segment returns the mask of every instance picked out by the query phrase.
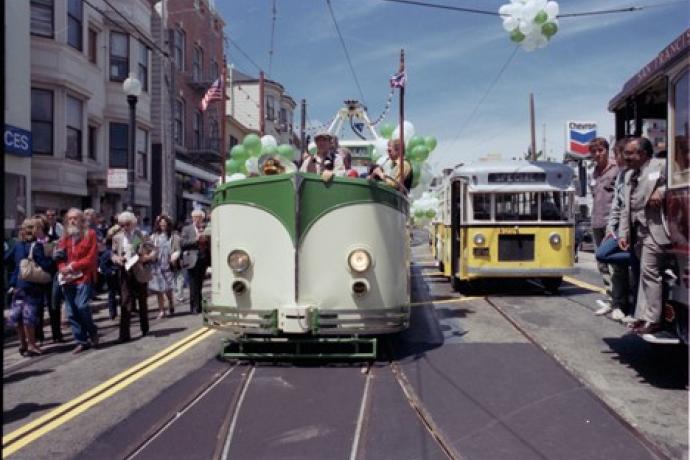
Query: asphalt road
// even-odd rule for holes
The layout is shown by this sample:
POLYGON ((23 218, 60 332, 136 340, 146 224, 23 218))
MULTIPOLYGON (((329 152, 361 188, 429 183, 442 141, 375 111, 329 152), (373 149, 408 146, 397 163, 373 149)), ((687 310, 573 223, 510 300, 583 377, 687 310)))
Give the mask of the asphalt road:
MULTIPOLYGON (((113 344, 113 325, 102 319, 105 347, 74 357, 63 346, 43 359, 8 359, 4 368, 3 441, 4 449, 24 443, 10 458, 248 458, 425 458, 543 459, 688 458, 687 348, 655 347, 627 333, 621 324, 592 315, 600 294, 566 283, 558 296, 547 295, 536 283, 497 281, 469 298, 458 295, 436 271, 422 235, 415 234, 412 271, 414 307, 410 329, 385 343, 385 351, 376 363, 274 364, 228 363, 215 358, 221 336, 213 333, 182 341, 200 326, 199 316, 185 315, 152 322, 151 335, 121 346, 113 344), (107 386, 111 394, 87 409, 61 413, 58 409, 88 390, 171 346, 184 351, 127 384, 127 375, 107 386), (26 426, 26 433, 7 443, 6 438, 26 426)), ((588 283, 602 285, 586 252, 580 256, 581 273, 576 277, 588 283)), ((7 343, 4 355, 16 357, 13 344, 7 343)))

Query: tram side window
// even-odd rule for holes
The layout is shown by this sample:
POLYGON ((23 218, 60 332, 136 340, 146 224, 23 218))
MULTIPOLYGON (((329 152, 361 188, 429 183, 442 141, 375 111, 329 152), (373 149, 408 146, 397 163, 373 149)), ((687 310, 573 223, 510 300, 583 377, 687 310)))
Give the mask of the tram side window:
POLYGON ((491 194, 473 194, 473 216, 474 220, 490 220, 491 216, 491 194))
POLYGON ((688 142, 690 135, 689 121, 690 117, 689 109, 690 101, 689 87, 690 83, 690 74, 686 72, 674 85, 674 127, 675 133, 672 169, 672 184, 679 184, 690 182, 690 153, 688 147, 688 142))
POLYGON ((538 193, 526 193, 502 194, 496 194, 496 221, 536 221, 538 218, 538 193))

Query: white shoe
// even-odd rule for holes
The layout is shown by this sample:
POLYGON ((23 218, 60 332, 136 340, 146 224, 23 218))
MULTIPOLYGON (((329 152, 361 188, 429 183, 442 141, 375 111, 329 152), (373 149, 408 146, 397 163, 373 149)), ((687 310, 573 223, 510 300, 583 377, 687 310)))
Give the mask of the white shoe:
POLYGON ((603 300, 600 299, 595 302, 601 307, 593 313, 595 314, 593 315, 600 316, 605 315, 612 311, 612 309, 609 303, 603 300))
POLYGON ((631 324, 635 322, 636 320, 635 318, 629 315, 626 316, 620 320, 621 322, 622 323, 628 325, 626 324, 631 324))
POLYGON ((622 321, 624 317, 625 319, 625 315, 623 312, 620 308, 614 308, 610 316, 612 320, 618 321, 622 321))

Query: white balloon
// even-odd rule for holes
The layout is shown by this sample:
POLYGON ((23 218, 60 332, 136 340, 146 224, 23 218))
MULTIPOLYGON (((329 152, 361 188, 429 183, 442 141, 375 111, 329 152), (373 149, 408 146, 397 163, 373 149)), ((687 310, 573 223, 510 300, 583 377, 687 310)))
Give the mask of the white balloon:
POLYGON ((386 157, 387 155, 387 149, 388 143, 387 139, 379 138, 375 140, 374 146, 376 153, 380 156, 386 157))
POLYGON ((531 34, 535 27, 535 25, 533 21, 528 21, 520 20, 519 24, 519 28, 520 32, 527 36, 531 34))
POLYGON ((246 168, 248 173, 253 173, 258 174, 258 158, 256 157, 250 157, 250 158, 246 160, 245 165, 246 168))
POLYGON ((507 17, 503 19, 503 27, 506 31, 511 32, 517 28, 519 24, 519 22, 516 18, 512 17, 507 17))
POLYGON ((277 147, 277 142, 274 136, 270 135, 264 135, 261 139, 261 143, 262 147, 266 147, 270 146, 277 147))
POLYGON ((535 6, 537 9, 537 11, 539 11, 544 9, 547 3, 547 0, 535 0, 535 6))
MULTIPOLYGON (((406 141, 413 137, 415 134, 415 129, 413 124, 405 119, 403 126, 404 128, 404 136, 406 141)), ((395 129, 392 134, 391 139, 400 139, 400 126, 398 125, 395 129)))
POLYGON ((556 19, 557 16, 559 12, 559 6, 557 2, 553 1, 548 1, 545 6, 544 9, 550 21, 551 20, 556 19))

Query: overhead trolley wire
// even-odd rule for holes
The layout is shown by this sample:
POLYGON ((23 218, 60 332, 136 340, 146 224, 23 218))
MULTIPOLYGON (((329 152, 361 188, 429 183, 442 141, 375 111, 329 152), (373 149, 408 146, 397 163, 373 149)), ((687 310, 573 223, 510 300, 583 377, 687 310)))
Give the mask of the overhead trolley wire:
POLYGON ((230 36, 225 35, 225 38, 229 44, 233 45, 247 60, 250 63, 254 66, 260 71, 264 70, 234 41, 229 37, 230 36))
POLYGON ((338 35, 347 61, 360 95, 363 104, 366 108, 366 103, 365 98, 354 68, 351 61, 348 50, 345 43, 339 27, 338 23, 334 14, 330 0, 326 0, 327 5, 336 30, 338 35))

